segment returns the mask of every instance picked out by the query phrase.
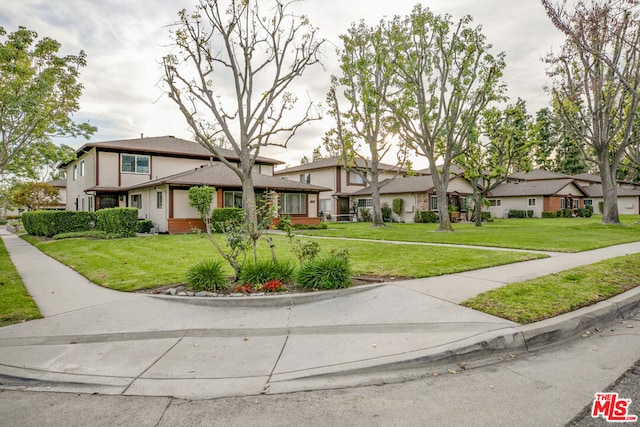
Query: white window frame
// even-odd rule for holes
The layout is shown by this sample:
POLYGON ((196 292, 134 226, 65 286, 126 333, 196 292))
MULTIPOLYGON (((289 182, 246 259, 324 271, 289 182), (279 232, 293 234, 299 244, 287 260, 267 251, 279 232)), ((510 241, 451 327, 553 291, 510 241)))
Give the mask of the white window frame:
POLYGON ((161 191, 157 191, 156 194, 156 208, 158 209, 162 209, 163 207, 163 192, 161 191))
POLYGON ((146 155, 122 154, 120 164, 121 168, 120 169, 121 173, 140 174, 150 174, 150 156, 146 155), (126 157, 130 158, 133 157, 133 170, 124 170, 125 158, 126 157), (139 165, 139 161, 146 158, 147 164, 145 169, 139 170, 140 166, 139 165))
POLYGON ((573 199, 573 209, 579 209, 580 207, 580 199, 573 199))
POLYGON ((536 198, 528 198, 528 206, 531 207, 535 207, 537 202, 536 198))
POLYGON ((348 173, 349 185, 366 185, 364 177, 357 171, 351 169, 348 173))
POLYGON ((493 198, 495 199, 488 199, 489 207, 502 207, 502 201, 501 199, 497 199, 493 198))
POLYGON ((242 203, 242 191, 223 191, 223 208, 243 208, 242 203), (231 198, 232 203, 228 203, 228 197, 232 197, 231 198), (239 199, 239 201, 236 205, 236 203, 239 199))
POLYGON ((83 159, 80 163, 80 177, 84 177, 85 175, 85 162, 83 159))
POLYGON ((565 198, 561 198, 561 209, 566 209, 566 200, 565 198))
POLYGON ((302 173, 304 174, 300 174, 300 182, 303 183, 307 184, 311 184, 311 178, 310 173, 302 173))
POLYGON ((78 167, 77 164, 74 164, 72 170, 72 177, 74 181, 77 180, 78 171, 78 167))
POLYGON ((320 199, 319 204, 319 210, 325 214, 330 213, 332 213, 333 209, 333 200, 329 198, 325 199, 320 199))
POLYGON ((95 201, 94 196, 88 196, 88 210, 89 212, 93 212, 95 207, 95 201))
POLYGON ((431 195, 430 197, 429 206, 431 211, 437 211, 438 209, 438 199, 437 195, 431 195))
POLYGON ((361 199, 357 199, 357 204, 358 208, 366 208, 373 207, 373 203, 372 198, 359 198, 361 199))
POLYGON ((593 208, 593 199, 584 199, 584 206, 592 206, 593 208))
POLYGON ((132 194, 130 197, 130 207, 133 207, 138 209, 142 209, 142 194, 132 194))
POLYGON ((306 193, 281 193, 279 197, 279 201, 280 213, 287 215, 306 215, 308 210, 307 207, 308 199, 306 193), (298 199, 297 201, 294 199, 298 199))

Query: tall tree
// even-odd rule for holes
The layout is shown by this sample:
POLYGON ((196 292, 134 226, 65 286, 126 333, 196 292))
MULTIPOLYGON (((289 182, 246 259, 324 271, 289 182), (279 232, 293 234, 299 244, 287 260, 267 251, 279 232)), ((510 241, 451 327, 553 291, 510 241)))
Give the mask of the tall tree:
POLYGON ((533 159, 536 166, 545 170, 551 171, 555 169, 553 154, 556 148, 556 143, 554 125, 555 118, 550 108, 543 108, 537 111, 535 121, 531 133, 531 137, 534 142, 533 147, 533 159))
POLYGON ((455 161, 465 169, 465 177, 472 183, 474 202, 474 214, 475 226, 482 226, 482 202, 484 198, 506 180, 508 175, 523 170, 530 170, 533 150, 535 142, 529 138, 532 125, 531 117, 527 114, 525 101, 518 99, 515 105, 509 105, 503 110, 494 107, 485 111, 482 116, 480 129, 483 135, 460 156, 455 161))
POLYGON ((567 7, 568 1, 563 0, 555 4, 548 0, 541 0, 551 20, 567 37, 560 55, 549 55, 548 62, 551 66, 549 73, 553 80, 552 94, 558 106, 558 112, 576 137, 580 139, 583 153, 598 165, 603 188, 604 208, 602 224, 619 224, 616 178, 618 167, 632 141, 632 129, 640 97, 640 24, 637 1, 604 2, 595 0, 578 2, 567 7))
POLYGON ((60 199, 59 190, 48 183, 42 182, 29 182, 25 183, 20 183, 16 184, 11 193, 11 204, 21 210, 26 209, 32 211, 54 206, 60 203, 60 199))
POLYGON ((410 16, 404 19, 396 18, 388 26, 390 43, 393 43, 388 64, 396 70, 398 78, 396 83, 399 91, 390 104, 400 124, 399 129, 401 137, 414 148, 417 154, 427 158, 438 200, 439 226, 438 231, 453 231, 449 218, 447 191, 451 164, 476 138, 468 138, 474 135, 479 116, 490 102, 503 99, 505 87, 501 80, 505 65, 503 53, 493 55, 480 27, 471 27, 472 17, 466 16, 456 22, 448 15, 438 16, 418 4, 410 16))
POLYGON ((243 198, 247 226, 257 231, 256 199, 253 185, 252 170, 262 148, 269 146, 286 146, 301 126, 320 117, 314 114, 314 106, 310 101, 304 109, 291 88, 308 67, 318 63, 323 41, 318 39, 316 30, 304 16, 296 16, 290 9, 291 2, 247 0, 201 0, 193 13, 181 10, 176 28, 172 33, 178 52, 164 57, 163 62, 169 97, 177 104, 194 134, 196 140, 236 173, 242 182, 243 198), (239 161, 226 158, 220 147, 232 148, 239 161))
POLYGON ((406 147, 400 147, 390 138, 395 131, 395 121, 393 113, 386 101, 392 92, 393 69, 384 64, 389 55, 387 43, 383 34, 382 24, 375 28, 370 28, 362 21, 358 24, 352 24, 347 34, 341 36, 343 46, 340 52, 340 60, 341 76, 333 78, 332 84, 328 97, 330 113, 336 120, 336 128, 332 130, 334 146, 341 154, 341 158, 346 168, 360 175, 365 183, 372 188, 372 226, 384 226, 380 197, 380 188, 390 181, 381 182, 381 163, 392 155, 397 153, 396 175, 404 168, 406 161, 406 147), (347 106, 342 110, 340 106, 340 98, 345 98, 347 106))
POLYGON ((79 100, 83 87, 78 81, 80 68, 86 65, 85 53, 81 52, 77 55, 58 56, 61 44, 47 36, 39 40, 36 32, 20 27, 14 33, 8 33, 0 26, 0 175, 10 172, 20 173, 34 169, 26 157, 26 150, 40 154, 38 148, 47 148, 51 137, 71 136, 87 138, 97 130, 87 123, 75 123, 72 119, 72 115, 79 110, 79 100))

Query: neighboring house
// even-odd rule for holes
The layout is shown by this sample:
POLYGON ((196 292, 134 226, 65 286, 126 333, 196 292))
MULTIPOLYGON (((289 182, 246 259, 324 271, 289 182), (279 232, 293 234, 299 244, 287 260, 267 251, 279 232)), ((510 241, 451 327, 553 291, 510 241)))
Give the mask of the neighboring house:
MULTIPOLYGON (((217 192, 213 204, 213 208, 224 207, 242 207, 242 187, 240 179, 230 168, 219 162, 209 166, 204 166, 188 171, 128 187, 128 198, 140 211, 140 218, 150 219, 160 232, 179 233, 188 232, 194 229, 203 229, 204 225, 200 219, 197 211, 189 205, 188 192, 190 187, 207 185, 215 187, 217 192)), ((293 223, 315 225, 320 222, 318 205, 319 193, 327 188, 282 179, 268 175, 254 173, 253 178, 256 195, 256 203, 260 203, 265 192, 274 191, 278 194, 279 214, 291 216, 293 223)))
MULTIPOLYGON (((206 180, 179 183, 182 190, 188 190, 189 185, 204 184, 222 188, 234 188, 239 191, 239 179, 232 183, 227 176, 234 173, 211 153, 195 142, 168 136, 88 143, 77 150, 77 159, 59 166, 67 171, 67 209, 75 211, 92 211, 104 208, 119 207, 136 207, 141 210, 141 218, 150 218, 159 231, 178 232, 187 231, 183 225, 170 226, 172 219, 184 219, 195 218, 183 191, 176 192, 167 179, 186 173, 195 172, 205 166, 221 166, 207 170, 216 172, 221 178, 208 174, 206 180), (163 188, 159 191, 153 190, 154 186, 163 188), (131 192, 132 187, 138 191, 131 192)), ((291 189, 290 183, 278 187, 282 180, 273 178, 274 166, 283 162, 263 157, 257 157, 253 175, 259 180, 273 179, 269 183, 269 188, 277 192, 281 189, 286 192, 291 189)), ((300 213, 293 218, 295 222, 320 222, 314 209, 307 209, 308 221, 300 213)), ((232 162, 240 162, 232 150, 223 150, 226 159, 232 162)), ((308 194, 316 193, 324 188, 309 186, 300 193, 308 194)))
MULTIPOLYGON (((640 214, 640 191, 619 187, 617 190, 617 194, 618 214, 640 214)), ((599 203, 604 202, 602 184, 592 184, 582 187, 587 194, 587 198, 585 200, 585 204, 593 205, 594 213, 598 214, 602 214, 599 203)))
MULTIPOLYGON (((432 177, 428 174, 423 176, 403 177, 388 181, 381 189, 381 203, 387 203, 391 208, 394 199, 399 198, 403 199, 403 211, 400 216, 393 214, 394 218, 401 222, 414 222, 414 216, 416 211, 438 210, 437 199, 432 177)), ((455 206, 462 217, 466 217, 468 197, 472 194, 472 186, 466 179, 460 176, 452 176, 449 181, 448 192, 448 202, 450 207, 455 206)), ((359 208, 371 206, 371 188, 367 187, 353 193, 350 197, 351 205, 359 208)))
MULTIPOLYGON (((213 154, 195 142, 168 136, 88 143, 77 150, 77 159, 61 165, 67 172, 67 210, 92 211, 103 208, 130 206, 127 196, 127 188, 151 180, 190 170, 217 161, 213 154)), ((280 161, 259 157, 256 162, 257 172, 272 175, 274 165, 282 163, 280 161)), ((227 159, 233 160, 238 158, 231 150, 223 150, 228 154, 227 159)))
MULTIPOLYGON (((351 195, 367 186, 366 182, 356 170, 366 175, 367 163, 361 159, 357 159, 354 166, 350 168, 346 168, 342 159, 338 157, 333 157, 297 166, 275 171, 274 176, 304 183, 311 184, 328 188, 329 189, 320 193, 319 210, 325 218, 341 220, 351 219, 352 207, 349 200, 351 195)), ((380 181, 404 175, 405 170, 400 170, 395 166, 380 163, 380 181)))
POLYGON ((56 205, 49 208, 50 209, 64 210, 67 206, 67 199, 66 178, 61 180, 53 180, 48 182, 51 186, 58 189, 59 193, 59 203, 56 205))
POLYGON ((509 210, 516 210, 533 211, 533 217, 542 217, 542 211, 558 211, 564 209, 578 209, 584 207, 584 200, 587 194, 573 179, 566 178, 564 179, 551 179, 512 181, 501 184, 488 195, 489 211, 492 217, 507 218, 509 210))

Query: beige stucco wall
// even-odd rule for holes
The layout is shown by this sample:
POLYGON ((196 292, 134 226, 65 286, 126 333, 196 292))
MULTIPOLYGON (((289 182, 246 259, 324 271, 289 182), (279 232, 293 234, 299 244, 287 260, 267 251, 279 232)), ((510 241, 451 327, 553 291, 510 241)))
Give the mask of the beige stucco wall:
POLYGON ((522 210, 526 211, 530 210, 534 211, 533 215, 536 219, 542 217, 542 213, 544 206, 544 198, 541 196, 524 196, 520 197, 492 197, 489 199, 497 199, 502 201, 502 207, 497 207, 491 206, 482 210, 490 212, 493 218, 508 218, 508 210, 522 210), (527 201, 531 198, 535 199, 535 206, 529 206, 527 201))
POLYGON ((105 152, 101 152, 98 154, 99 174, 100 172, 99 181, 99 185, 102 187, 119 187, 119 172, 120 170, 119 157, 118 153, 105 152))
POLYGON ((449 181, 447 192, 451 193, 456 192, 465 194, 469 194, 473 193, 473 188, 467 180, 456 177, 449 181))
POLYGON ((581 196, 583 195, 583 191, 578 188, 575 184, 572 183, 567 186, 558 192, 557 194, 562 195, 566 195, 581 196))
POLYGON ((208 161, 204 159, 188 159, 174 158, 159 156, 151 156, 151 178, 153 180, 165 177, 190 170, 192 170, 204 165, 209 165, 208 161))
POLYGON ((96 185, 95 175, 96 165, 96 155, 95 148, 68 165, 66 169, 67 182, 66 193, 66 210, 76 210, 76 200, 78 200, 77 210, 82 210, 82 199, 85 199, 85 210, 88 210, 88 195, 83 191, 96 185), (81 175, 81 163, 84 162, 84 175, 81 175), (73 167, 77 167, 76 179, 74 179, 73 167))
MULTIPOLYGON (((640 197, 632 197, 618 196, 618 214, 640 214, 639 209, 640 197)), ((593 202, 594 214, 602 214, 599 208, 599 202, 603 202, 603 198, 592 198, 593 202)))
POLYGON ((168 230, 167 224, 168 212, 168 185, 149 188, 130 191, 128 195, 129 201, 131 200, 131 196, 137 194, 142 196, 142 207, 139 212, 138 218, 152 220, 154 227, 157 227, 159 232, 167 232, 168 230), (157 193, 162 192, 162 204, 160 208, 158 208, 157 199, 157 193))
MULTIPOLYGON (((197 210, 189 205, 188 190, 173 189, 173 218, 179 219, 194 218, 199 218, 199 214, 197 210)), ((212 208, 213 209, 217 208, 217 197, 213 197, 212 208)))

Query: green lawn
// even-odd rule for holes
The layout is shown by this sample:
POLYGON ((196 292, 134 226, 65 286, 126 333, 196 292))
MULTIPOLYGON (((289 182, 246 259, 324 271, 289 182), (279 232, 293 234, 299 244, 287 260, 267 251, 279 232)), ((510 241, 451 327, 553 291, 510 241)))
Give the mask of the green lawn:
MULTIPOLYGON (((184 282, 187 269, 202 259, 219 257, 212 244, 200 235, 160 235, 124 239, 102 240, 77 239, 42 241, 29 236, 24 238, 46 253, 70 266, 93 282, 113 289, 129 291, 184 282)), ((348 248, 353 269, 355 275, 371 275, 387 277, 425 277, 470 270, 542 257, 537 254, 458 248, 394 244, 378 242, 364 242, 324 239, 320 241, 323 253, 333 249, 348 248)), ((282 236, 273 236, 279 258, 295 262, 286 238, 282 236)), ((270 257, 266 243, 261 242, 259 257, 270 257)), ((233 273, 229 267, 228 274, 233 273)))
POLYGON ((42 317, 37 306, 30 296, 9 257, 2 240, 0 241, 0 327, 35 319, 42 317))
POLYGON ((640 285, 640 254, 633 254, 604 261, 527 281, 507 285, 484 293, 462 303, 462 305, 519 323, 526 324, 546 319, 587 306, 612 297, 640 285))
POLYGON ((624 215, 620 217, 624 225, 601 225, 601 217, 583 218, 522 219, 498 219, 479 228, 470 223, 462 223, 454 224, 454 233, 436 233, 437 224, 390 224, 382 228, 371 227, 371 223, 329 223, 329 228, 325 230, 316 230, 300 231, 299 233, 318 236, 334 236, 382 240, 396 240, 401 241, 458 244, 536 250, 543 250, 565 252, 576 252, 640 240, 640 215, 624 215))

